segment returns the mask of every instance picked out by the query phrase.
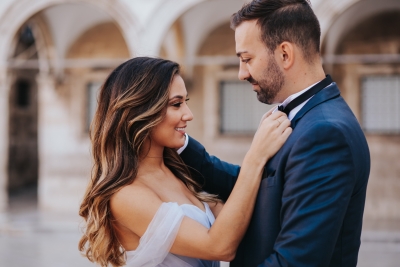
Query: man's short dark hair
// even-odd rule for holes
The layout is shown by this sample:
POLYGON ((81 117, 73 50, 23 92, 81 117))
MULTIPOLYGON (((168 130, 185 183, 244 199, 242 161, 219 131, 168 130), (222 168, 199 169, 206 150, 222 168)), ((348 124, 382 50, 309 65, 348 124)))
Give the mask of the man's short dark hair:
POLYGON ((310 5, 309 1, 305 0, 255 0, 245 5, 236 13, 232 15, 231 22, 231 27, 234 29, 239 26, 242 22, 247 21, 256 20, 261 30, 261 39, 270 51, 274 51, 278 45, 285 41, 293 43, 300 47, 303 51, 304 57, 308 62, 312 62, 316 54, 320 54, 320 38, 321 32, 319 22, 310 5))

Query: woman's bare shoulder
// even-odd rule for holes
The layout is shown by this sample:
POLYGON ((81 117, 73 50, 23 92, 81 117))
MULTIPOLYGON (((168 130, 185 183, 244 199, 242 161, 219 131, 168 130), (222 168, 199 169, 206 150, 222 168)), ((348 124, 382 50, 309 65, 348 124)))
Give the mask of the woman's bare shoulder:
POLYGON ((112 199, 117 199, 124 198, 122 199, 128 198, 133 199, 131 198, 136 196, 135 195, 141 196, 146 195, 152 195, 157 196, 154 191, 144 184, 139 182, 135 182, 128 185, 124 186, 119 190, 112 196, 112 199))
POLYGON ((120 214, 125 217, 126 211, 130 214, 139 212, 140 213, 144 210, 148 209, 152 210, 155 207, 159 207, 162 203, 161 199, 155 192, 145 185, 141 183, 132 183, 132 184, 125 186, 118 191, 111 197, 110 202, 110 207, 113 212, 113 214, 116 213, 115 215, 120 214))
POLYGON ((115 220, 129 229, 137 235, 142 236, 147 228, 152 219, 161 205, 162 201, 155 192, 143 184, 137 183, 133 183, 122 188, 111 197, 110 202, 110 206, 111 212, 115 220))

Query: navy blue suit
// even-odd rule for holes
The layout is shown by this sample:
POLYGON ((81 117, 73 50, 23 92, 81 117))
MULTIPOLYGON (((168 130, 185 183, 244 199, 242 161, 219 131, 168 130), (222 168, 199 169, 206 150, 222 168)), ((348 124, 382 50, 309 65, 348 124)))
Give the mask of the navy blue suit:
MULTIPOLYGON (((358 122, 350 109, 341 96, 335 83, 315 94, 291 121, 293 132, 279 152, 266 164, 253 215, 248 229, 239 247, 231 267, 273 266, 309 267, 316 266, 356 266, 359 248, 366 191, 370 168, 370 157, 367 142, 358 122)), ((204 189, 209 192, 219 194, 223 200, 228 198, 241 168, 222 161, 208 154, 202 145, 190 137, 188 146, 181 155, 186 164, 198 171, 192 171, 194 178, 204 181, 204 189)))

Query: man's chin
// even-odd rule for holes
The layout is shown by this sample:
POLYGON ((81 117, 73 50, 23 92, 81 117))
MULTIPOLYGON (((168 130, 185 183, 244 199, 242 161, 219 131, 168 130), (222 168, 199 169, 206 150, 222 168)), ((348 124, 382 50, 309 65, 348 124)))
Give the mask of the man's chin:
POLYGON ((263 95, 258 92, 257 93, 257 98, 259 102, 270 105, 273 103, 273 100, 267 98, 263 95))

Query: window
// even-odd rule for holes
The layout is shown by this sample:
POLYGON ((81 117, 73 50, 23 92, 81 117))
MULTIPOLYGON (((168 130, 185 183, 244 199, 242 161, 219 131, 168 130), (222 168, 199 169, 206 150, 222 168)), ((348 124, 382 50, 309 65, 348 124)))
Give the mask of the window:
POLYGON ((250 134, 254 134, 258 127, 261 117, 272 107, 258 101, 256 94, 252 89, 251 85, 247 82, 235 81, 225 81, 221 82, 220 91, 221 100, 220 121, 220 132, 224 134, 234 134, 239 135, 250 134))
POLYGON ((86 126, 86 130, 89 130, 90 126, 97 108, 98 103, 97 100, 99 90, 102 84, 103 83, 96 82, 92 82, 88 84, 87 89, 87 107, 86 126))
POLYGON ((369 133, 397 134, 400 133, 400 75, 394 76, 367 76, 362 79, 362 124, 365 131, 369 133))
POLYGON ((18 107, 23 108, 28 107, 30 103, 30 85, 28 81, 23 80, 19 80, 16 85, 16 103, 18 107))

